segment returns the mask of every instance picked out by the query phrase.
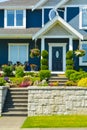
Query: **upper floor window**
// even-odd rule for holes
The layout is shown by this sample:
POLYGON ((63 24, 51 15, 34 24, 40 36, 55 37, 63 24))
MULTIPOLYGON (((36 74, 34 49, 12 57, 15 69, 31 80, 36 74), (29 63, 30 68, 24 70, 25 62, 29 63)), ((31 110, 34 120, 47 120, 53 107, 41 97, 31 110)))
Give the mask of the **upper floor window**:
POLYGON ((18 28, 22 27, 26 27, 26 11, 24 10, 5 10, 5 27, 9 28, 10 27, 18 27, 16 28, 20 27, 18 28))
POLYGON ((81 8, 80 11, 80 29, 87 29, 87 8, 81 8))

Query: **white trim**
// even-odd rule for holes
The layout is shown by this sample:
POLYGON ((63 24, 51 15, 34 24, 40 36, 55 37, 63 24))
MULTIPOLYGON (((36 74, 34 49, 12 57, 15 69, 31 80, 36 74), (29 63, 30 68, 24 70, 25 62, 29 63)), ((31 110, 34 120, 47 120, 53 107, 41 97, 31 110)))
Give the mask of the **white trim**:
POLYGON ((72 38, 69 38, 69 50, 73 50, 73 45, 72 38))
POLYGON ((64 19, 67 23, 67 8, 65 6, 64 18, 64 19))
POLYGON ((86 9, 85 8, 87 9, 87 5, 86 7, 84 6, 83 6, 79 8, 79 28, 82 29, 87 29, 87 26, 85 27, 82 26, 82 9, 86 9))
POLYGON ((27 46, 27 53, 26 51, 27 55, 26 60, 24 61, 29 61, 28 54, 29 56, 29 43, 8 43, 8 60, 9 62, 11 58, 10 57, 10 49, 11 45, 15 45, 16 47, 16 45, 20 46, 25 45, 27 46))
POLYGON ((59 16, 57 16, 51 21, 50 21, 41 29, 33 36, 33 39, 35 39, 39 37, 45 33, 51 28, 58 22, 63 25, 67 30, 68 28, 69 33, 70 32, 77 37, 78 37, 83 40, 83 35, 81 34, 70 25, 59 16))
POLYGON ((34 7, 33 5, 32 11, 39 7, 47 1, 48 0, 40 0, 34 7))
MULTIPOLYGON (((82 62, 82 57, 79 57, 79 65, 82 66, 87 66, 87 61, 86 63, 82 62)), ((87 41, 80 41, 80 49, 82 49, 82 44, 85 44, 83 43, 87 44, 87 41)))
POLYGON ((45 42, 43 37, 41 40, 41 53, 44 49, 45 51, 45 42))
POLYGON ((21 9, 23 11, 23 26, 16 26, 16 11, 17 10, 21 10, 19 9, 13 10, 15 9, 9 9, 14 11, 14 23, 15 25, 13 26, 7 26, 7 10, 8 12, 7 8, 4 12, 4 28, 11 28, 16 29, 20 28, 21 29, 26 28, 26 10, 21 9))
POLYGON ((59 15, 57 10, 55 9, 51 9, 49 12, 49 19, 52 20, 53 19, 51 15, 52 15, 52 12, 55 12, 56 16, 53 17, 55 17, 59 15))
POLYGON ((42 8, 42 27, 44 27, 44 8, 42 8))
POLYGON ((60 7, 68 1, 70 0, 61 0, 54 8, 56 9, 60 7))
POLYGON ((62 36, 64 35, 58 36, 53 35, 49 36, 43 36, 40 38, 72 38, 72 36, 70 35, 67 36, 67 35, 62 36))
MULTIPOLYGON (((56 73, 61 73, 65 72, 66 68, 66 44, 68 43, 49 43, 49 70, 53 71, 52 70, 52 47, 54 46, 58 47, 59 46, 63 47, 63 71, 62 72, 58 71, 57 70, 56 73)), ((54 72, 54 73, 55 73, 55 72, 54 72)))

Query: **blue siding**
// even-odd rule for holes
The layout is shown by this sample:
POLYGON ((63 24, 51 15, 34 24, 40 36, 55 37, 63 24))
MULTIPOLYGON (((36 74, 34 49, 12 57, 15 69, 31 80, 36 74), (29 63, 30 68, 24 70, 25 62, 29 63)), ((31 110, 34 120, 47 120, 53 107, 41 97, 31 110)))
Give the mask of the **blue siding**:
MULTIPOLYGON (((40 57, 38 58, 30 58, 30 49, 35 48, 35 41, 34 41, 27 39, 4 39, 6 40, 3 39, 1 40, 0 41, 0 66, 3 64, 8 64, 8 43, 16 43, 14 44, 19 43, 29 43, 29 55, 28 53, 29 57, 29 64, 36 64, 38 67, 39 70, 40 66, 40 57)), ((36 44, 39 49, 41 48, 41 43, 40 45, 41 41, 39 40, 38 39, 36 44)))
POLYGON ((44 24, 46 24, 49 20, 49 11, 52 9, 45 9, 44 12, 44 24))
POLYGON ((4 26, 4 10, 0 10, 0 28, 3 28, 4 26))
POLYGON ((26 13, 26 19, 27 17, 26 22, 26 26, 27 28, 34 27, 41 27, 42 25, 42 10, 37 10, 33 11, 31 10, 27 10, 26 13))
POLYGON ((69 45, 69 40, 64 38, 65 39, 61 38, 63 39, 59 38, 61 39, 55 39, 51 38, 53 39, 46 39, 45 42, 45 48, 48 52, 49 51, 49 47, 48 43, 58 43, 56 44, 61 43, 62 44, 63 43, 67 43, 66 50, 67 51, 68 51, 69 45))
POLYGON ((71 20, 75 18, 73 17, 77 17, 75 16, 79 14, 79 7, 68 7, 67 10, 67 22, 71 21, 71 20))

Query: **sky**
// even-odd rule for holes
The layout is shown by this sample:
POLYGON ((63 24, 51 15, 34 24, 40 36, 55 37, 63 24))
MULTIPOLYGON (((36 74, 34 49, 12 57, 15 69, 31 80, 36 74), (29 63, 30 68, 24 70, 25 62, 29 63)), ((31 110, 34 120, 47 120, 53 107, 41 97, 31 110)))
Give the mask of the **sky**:
POLYGON ((0 2, 9 1, 7 0, 0 0, 0 2))

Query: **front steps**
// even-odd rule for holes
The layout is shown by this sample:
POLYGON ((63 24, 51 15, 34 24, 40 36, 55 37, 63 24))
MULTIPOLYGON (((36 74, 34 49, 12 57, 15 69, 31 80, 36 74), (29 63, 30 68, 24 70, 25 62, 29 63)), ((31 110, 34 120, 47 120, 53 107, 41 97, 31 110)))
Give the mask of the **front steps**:
POLYGON ((49 83, 56 82, 60 83, 57 85, 60 86, 65 86, 65 84, 68 80, 65 75, 60 74, 62 75, 54 74, 52 74, 49 80, 49 83))
POLYGON ((10 88, 12 89, 8 89, 8 90, 5 103, 4 106, 2 116, 27 116, 28 114, 27 113, 28 109, 27 111, 28 105, 28 92, 27 88, 10 88))

